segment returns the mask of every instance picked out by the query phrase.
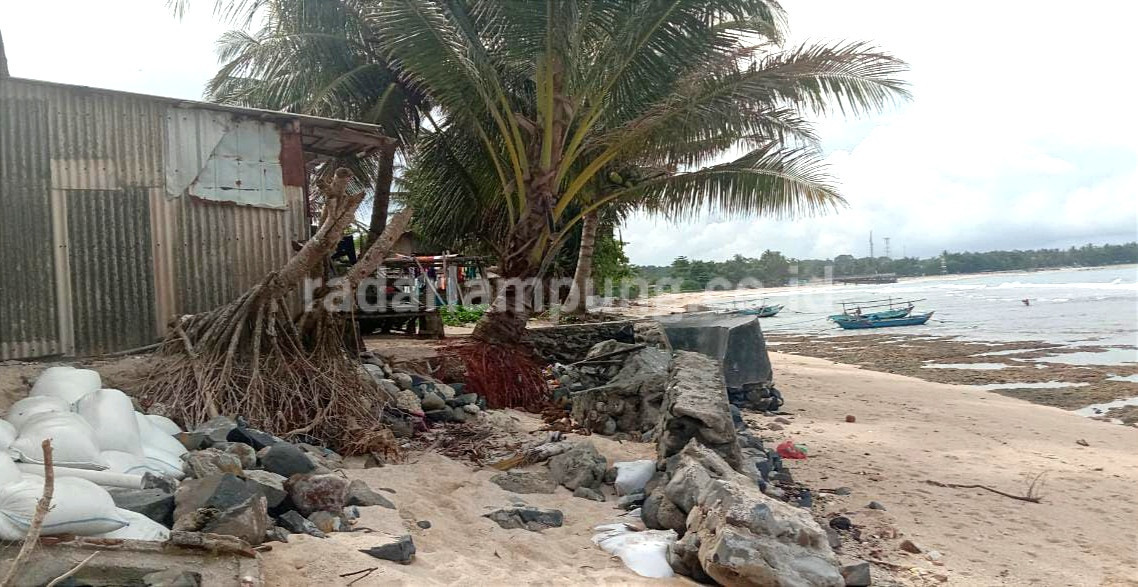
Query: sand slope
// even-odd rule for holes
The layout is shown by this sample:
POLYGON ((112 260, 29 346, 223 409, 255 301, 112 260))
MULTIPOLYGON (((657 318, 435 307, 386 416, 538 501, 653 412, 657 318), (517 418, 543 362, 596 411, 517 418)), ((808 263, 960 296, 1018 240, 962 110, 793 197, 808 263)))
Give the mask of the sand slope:
MULTIPOLYGON (((872 528, 893 527, 925 548, 943 552, 944 566, 934 566, 922 557, 905 554, 895 547, 901 538, 884 541, 881 558, 946 574, 953 585, 1138 585, 1138 429, 1088 420, 1072 413, 990 393, 835 364, 824 360, 776 353, 772 355, 777 384, 788 400, 787 410, 798 415, 781 431, 763 431, 765 439, 781 441, 790 438, 809 447, 811 459, 791 463, 795 478, 813 488, 851 487, 852 495, 826 498, 816 505, 816 512, 849 512, 855 523, 872 528), (1042 504, 1023 503, 977 489, 951 489, 927 485, 927 478, 949 483, 982 484, 1020 495, 1027 490, 1024 478, 1047 471, 1042 504), (888 509, 883 512, 864 509, 869 500, 881 501, 888 509), (856 415, 856 423, 845 424, 845 415, 856 415)), ((771 420, 753 414, 748 418, 764 427, 771 420)))

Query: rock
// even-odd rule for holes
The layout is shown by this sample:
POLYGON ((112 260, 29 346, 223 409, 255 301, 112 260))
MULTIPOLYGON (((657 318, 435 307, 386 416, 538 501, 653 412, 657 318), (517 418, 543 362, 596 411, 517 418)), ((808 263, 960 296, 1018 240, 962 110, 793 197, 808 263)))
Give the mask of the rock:
POLYGON ((576 497, 590 500, 600 502, 606 501, 605 496, 597 490, 592 488, 582 486, 575 489, 573 495, 576 497))
POLYGON ((407 564, 411 563, 415 554, 415 547, 412 539, 410 535, 403 535, 398 537, 389 537, 389 542, 364 550, 359 551, 363 553, 378 559, 407 564))
POLYGON ((374 491, 362 480, 357 479, 352 481, 347 485, 345 500, 345 504, 349 506, 359 506, 364 507, 379 506, 391 509, 396 509, 396 506, 384 496, 374 491))
POLYGON ((731 416, 726 390, 719 361, 696 352, 676 351, 674 364, 661 407, 662 413, 656 428, 658 458, 665 459, 682 451, 692 439, 718 453, 733 468, 741 467, 742 457, 731 416))
POLYGON ((208 448, 201 450, 187 453, 181 457, 187 474, 195 478, 200 478, 227 473, 238 475, 242 473, 243 469, 239 457, 225 452, 216 448, 208 448))
POLYGON ((926 553, 926 558, 932 562, 937 562, 941 560, 943 556, 939 551, 931 550, 926 553))
POLYGON ((425 392, 421 400, 421 404, 423 412, 428 412, 436 410, 441 410, 447 406, 445 399, 433 391, 425 392))
POLYGON ((419 397, 413 392, 406 389, 401 389, 395 397, 395 407, 405 412, 413 414, 423 414, 423 410, 419 397))
POLYGON ((388 378, 378 379, 377 382, 383 391, 388 397, 393 399, 397 395, 401 388, 394 380, 388 378))
POLYGON ((553 481, 571 490, 575 490, 579 487, 599 488, 603 480, 607 466, 607 462, 590 442, 582 442, 563 453, 552 457, 549 461, 550 475, 553 481))
POLYGON ((319 538, 323 538, 327 536, 310 521, 296 511, 291 510, 278 517, 278 523, 284 528, 290 532, 296 534, 307 534, 319 538))
POLYGON ((246 470, 243 475, 247 481, 254 483, 260 492, 266 497, 268 508, 273 509, 280 505, 284 501, 288 494, 284 487, 286 478, 270 471, 258 470, 246 470))
POLYGON ((603 483, 607 484, 611 484, 615 483, 618 473, 618 469, 614 466, 607 468, 604 475, 603 479, 603 483))
POLYGON ((844 584, 848 587, 868 587, 872 584, 870 570, 870 563, 862 561, 860 562, 843 566, 840 571, 844 580, 844 584))
POLYGON ((454 407, 460 407, 468 405, 476 405, 479 397, 476 393, 464 393, 466 394, 457 395, 447 401, 447 405, 454 407))
POLYGON ((398 385, 398 387, 403 390, 411 390, 414 383, 411 375, 403 372, 394 372, 390 378, 398 385))
POLYGON ((837 530, 848 531, 853 527, 852 522, 847 516, 835 516, 829 520, 829 526, 837 530))
POLYGON ((227 442, 214 443, 210 450, 219 450, 232 455, 238 458, 242 469, 251 469, 257 467, 257 459, 256 452, 250 445, 239 442, 227 442))
POLYGON ((427 421, 434 423, 443 423, 453 420, 453 409, 444 405, 442 409, 428 411, 424 412, 427 421))
POLYGON ((167 527, 172 527, 175 502, 173 493, 157 489, 142 489, 108 488, 108 492, 113 500, 116 507, 138 513, 167 527))
POLYGON ((703 572, 699 557, 700 537, 695 533, 688 533, 671 545, 666 552, 667 560, 674 571, 678 574, 690 577, 695 581, 702 584, 715 584, 714 580, 703 572))
POLYGON ((630 351, 613 359, 622 361, 618 369, 606 369, 592 375, 596 367, 581 367, 576 375, 580 377, 583 391, 574 394, 571 413, 572 419, 592 431, 605 435, 612 435, 618 432, 640 434, 654 427, 658 419, 671 364, 671 354, 657 348, 637 348, 633 345, 610 340, 596 345, 589 351, 588 357, 595 357, 622 350, 630 351))
POLYGON ((342 518, 325 511, 318 511, 308 515, 308 520, 322 532, 326 534, 341 531, 344 525, 342 518))
POLYGON ((645 502, 645 493, 634 493, 619 497, 617 504, 620 509, 629 510, 639 507, 645 502))
POLYGON ((355 520, 359 518, 361 514, 358 506, 345 506, 342 512, 344 520, 350 521, 355 520))
POLYGON ((646 526, 650 528, 663 530, 670 529, 680 534, 686 533, 686 514, 679 509, 674 503, 664 497, 664 491, 656 491, 646 497, 641 510, 642 518, 646 526))
POLYGON ((918 545, 909 539, 904 539, 899 545, 900 550, 910 553, 915 554, 919 554, 922 552, 922 548, 918 545))
POLYGON ((850 423, 855 423, 857 418, 853 415, 847 415, 845 418, 845 422, 850 423))
POLYGON ((1077 444, 1084 447, 1089 447, 1089 443, 1084 439, 1080 439, 1076 440, 1076 444, 1077 444))
POLYGON ((886 510, 886 507, 881 503, 877 501, 872 501, 866 506, 868 509, 881 510, 886 510))
POLYGON ((259 454, 260 465, 263 469, 288 478, 296 474, 307 474, 314 470, 315 466, 302 450, 291 444, 282 442, 262 450, 259 454))
POLYGON ((184 481, 175 494, 174 529, 237 536, 252 545, 259 545, 270 525, 266 498, 255 484, 241 479, 232 474, 220 474, 203 478, 184 481))
POLYGON ((227 442, 236 442, 248 445, 257 451, 284 441, 274 436, 259 430, 242 426, 238 426, 230 431, 226 438, 227 442))
POLYGON ((345 505, 349 483, 346 479, 340 476, 331 474, 321 475, 299 475, 289 478, 284 484, 295 509, 303 515, 307 515, 317 511, 340 512, 345 505))
POLYGON ((477 415, 481 410, 478 405, 472 404, 469 404, 462 406, 462 410, 466 412, 467 414, 472 415, 477 415))
POLYGON ((174 494, 180 482, 172 476, 156 474, 148 471, 142 474, 141 485, 141 489, 157 489, 167 493, 174 494))
POLYGON ((202 580, 200 574, 185 570, 174 568, 147 574, 142 577, 142 584, 148 587, 199 587, 202 580))
POLYGON ((827 527, 825 529, 829 546, 836 551, 841 548, 842 541, 840 533, 832 527, 827 527))
POLYGON ((767 428, 771 431, 781 431, 783 430, 783 426, 777 423, 769 423, 771 424, 767 424, 767 428))
POLYGON ((214 443, 226 442, 229 433, 237 427, 237 423, 231 418, 224 416, 218 416, 202 424, 194 429, 194 432, 203 433, 208 439, 210 446, 214 443))
POLYGON ((793 422, 785 417, 780 416, 775 418, 774 417, 774 422, 785 425, 789 425, 793 422))
POLYGON ((559 510, 523 506, 519 507, 505 507, 483 515, 496 523, 504 529, 516 529, 523 528, 527 530, 536 532, 553 527, 560 527, 563 522, 563 513, 559 510))
POLYGON ((452 408, 448 407, 453 422, 465 422, 469 416, 467 412, 462 407, 456 408, 452 408))
POLYGON ((203 432, 179 432, 173 436, 189 451, 194 451, 203 449, 208 447, 209 442, 207 434, 203 432))
POLYGON ((551 479, 549 474, 543 471, 530 471, 513 470, 497 474, 489 480, 506 491, 521 494, 553 494, 558 484, 551 479))
POLYGON ((426 520, 420 520, 416 522, 416 526, 422 529, 430 529, 432 526, 431 522, 426 520))
POLYGON ((442 383, 435 383, 435 392, 442 396, 444 400, 449 401, 456 398, 456 390, 450 385, 442 383))
POLYGON ((266 533, 265 542, 270 542, 274 541, 278 542, 287 543, 290 532, 285 528, 278 526, 272 526, 266 533))
POLYGON ((843 486, 835 489, 832 492, 834 495, 845 496, 852 494, 852 489, 848 487, 843 486))

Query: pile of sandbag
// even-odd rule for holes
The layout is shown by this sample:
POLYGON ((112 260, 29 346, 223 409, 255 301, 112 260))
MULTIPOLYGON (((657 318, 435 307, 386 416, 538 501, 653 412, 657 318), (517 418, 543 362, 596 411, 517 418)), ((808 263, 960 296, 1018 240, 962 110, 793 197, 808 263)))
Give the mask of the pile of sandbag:
POLYGON ((47 514, 42 531, 43 535, 64 534, 152 540, 164 540, 168 535, 166 528, 150 519, 116 507, 110 495, 101 485, 140 487, 145 473, 179 479, 183 477, 181 456, 187 450, 173 435, 182 431, 178 425, 165 417, 136 412, 129 397, 119 390, 102 388, 102 380, 96 371, 66 367, 50 367, 36 380, 29 397, 16 402, 0 422, 0 447, 6 451, 0 458, 0 540, 19 540, 25 536, 35 510, 36 502, 43 493, 44 467, 43 440, 51 439, 55 485, 51 511, 47 514))

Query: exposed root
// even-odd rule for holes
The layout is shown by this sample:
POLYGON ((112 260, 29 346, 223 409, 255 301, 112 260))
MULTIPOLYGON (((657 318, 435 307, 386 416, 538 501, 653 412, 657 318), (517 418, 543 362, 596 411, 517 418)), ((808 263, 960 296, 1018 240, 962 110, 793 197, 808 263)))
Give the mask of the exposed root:
POLYGON ((466 370, 465 383, 468 390, 485 397, 489 408, 521 408, 536 411, 550 400, 550 390, 543 376, 541 367, 534 357, 532 349, 522 344, 506 344, 469 340, 455 343, 451 346, 461 358, 466 370))

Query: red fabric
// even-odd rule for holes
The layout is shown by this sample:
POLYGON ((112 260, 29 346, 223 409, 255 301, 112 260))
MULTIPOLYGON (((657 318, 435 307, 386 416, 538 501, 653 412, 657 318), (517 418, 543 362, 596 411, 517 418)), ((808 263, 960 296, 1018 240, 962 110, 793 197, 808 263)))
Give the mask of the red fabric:
POLYGON ((806 459, 807 455, 795 446, 792 440, 788 440, 778 445, 776 449, 780 457, 787 459, 806 459))

